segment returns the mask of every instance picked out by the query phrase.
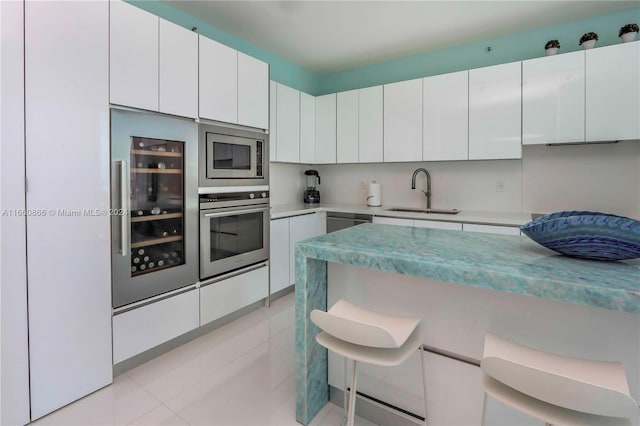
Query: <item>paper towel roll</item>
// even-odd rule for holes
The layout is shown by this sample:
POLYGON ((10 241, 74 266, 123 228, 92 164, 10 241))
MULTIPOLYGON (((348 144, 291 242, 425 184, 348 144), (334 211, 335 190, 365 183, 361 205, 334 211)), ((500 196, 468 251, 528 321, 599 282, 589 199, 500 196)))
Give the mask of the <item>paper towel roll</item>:
POLYGON ((367 203, 368 206, 373 206, 377 207, 382 205, 381 200, 381 185, 374 181, 369 184, 369 188, 368 192, 367 203))

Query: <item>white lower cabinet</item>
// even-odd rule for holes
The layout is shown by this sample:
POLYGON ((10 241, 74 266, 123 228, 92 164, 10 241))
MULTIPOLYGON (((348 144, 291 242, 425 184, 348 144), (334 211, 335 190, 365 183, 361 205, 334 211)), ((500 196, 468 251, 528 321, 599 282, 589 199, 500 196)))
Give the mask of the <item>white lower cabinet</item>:
POLYGON ((290 260, 289 251, 289 218, 271 220, 270 225, 270 293, 272 294, 289 286, 291 283, 289 279, 289 264, 290 260))
POLYGON ((200 325, 204 325, 267 297, 268 295, 269 271, 269 267, 265 265, 254 270, 200 287, 200 325))
POLYGON ((184 293, 158 301, 142 307, 118 314, 113 317, 113 348, 114 364, 116 364, 199 327, 199 291, 195 288, 184 293))
POLYGON ((520 235, 520 231, 519 227, 505 226, 490 225, 478 224, 471 224, 463 223, 462 230, 466 231, 483 233, 487 233, 507 235, 520 235))
POLYGON ((383 224, 394 225, 409 226, 440 229, 457 230, 462 230, 462 223, 446 222, 430 220, 417 220, 401 218, 383 217, 376 216, 373 220, 373 224, 383 224))
POLYGON ((373 219, 373 223, 376 224, 398 225, 405 226, 414 226, 414 219, 407 219, 387 217, 383 217, 375 216, 373 219))
POLYGON ((295 217, 276 219, 271 221, 270 237, 270 293, 273 294, 290 286, 295 284, 295 244, 300 241, 325 233, 326 223, 326 213, 314 213, 295 217))
POLYGON ((457 230, 462 231, 462 223, 450 222, 437 221, 429 220, 416 220, 413 226, 418 227, 440 229, 453 230, 457 230))
POLYGON ((289 270, 289 281, 291 285, 295 284, 295 243, 305 240, 321 234, 318 219, 318 214, 315 213, 306 215, 291 217, 289 225, 289 234, 290 248, 289 253, 290 257, 289 270))
POLYGON ((482 382, 482 372, 479 367, 448 358, 429 352, 424 351, 428 401, 428 423, 435 425, 481 425, 483 399, 482 382))

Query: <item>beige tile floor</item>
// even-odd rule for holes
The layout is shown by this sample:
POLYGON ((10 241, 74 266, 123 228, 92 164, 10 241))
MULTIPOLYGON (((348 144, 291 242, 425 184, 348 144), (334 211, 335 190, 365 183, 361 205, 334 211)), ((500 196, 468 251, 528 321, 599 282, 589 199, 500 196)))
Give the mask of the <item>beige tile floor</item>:
MULTIPOLYGON (((274 302, 270 308, 261 308, 144 364, 115 377, 113 384, 38 420, 37 425, 280 425, 295 425, 295 391, 294 298, 292 293, 274 302)), ((339 426, 343 417, 343 410, 329 402, 311 422, 316 426, 339 426)), ((361 426, 369 426, 374 424, 358 417, 356 423, 361 426)))

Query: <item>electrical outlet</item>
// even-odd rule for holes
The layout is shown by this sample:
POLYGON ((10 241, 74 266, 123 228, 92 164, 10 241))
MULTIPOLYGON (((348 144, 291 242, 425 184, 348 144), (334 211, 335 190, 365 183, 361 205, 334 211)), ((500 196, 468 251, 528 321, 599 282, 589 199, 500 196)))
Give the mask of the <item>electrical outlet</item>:
POLYGON ((496 180, 496 191, 499 192, 504 192, 505 190, 505 185, 503 181, 501 180, 496 180))

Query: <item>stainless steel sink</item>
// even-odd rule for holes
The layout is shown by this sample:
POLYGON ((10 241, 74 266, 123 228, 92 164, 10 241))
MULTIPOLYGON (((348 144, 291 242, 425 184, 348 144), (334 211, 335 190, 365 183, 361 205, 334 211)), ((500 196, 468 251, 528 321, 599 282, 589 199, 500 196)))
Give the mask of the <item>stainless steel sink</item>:
POLYGON ((419 213, 436 214, 449 214, 454 215, 460 213, 460 210, 456 209, 428 209, 406 208, 399 208, 393 207, 395 208, 389 208, 385 209, 386 211, 407 212, 419 213))

